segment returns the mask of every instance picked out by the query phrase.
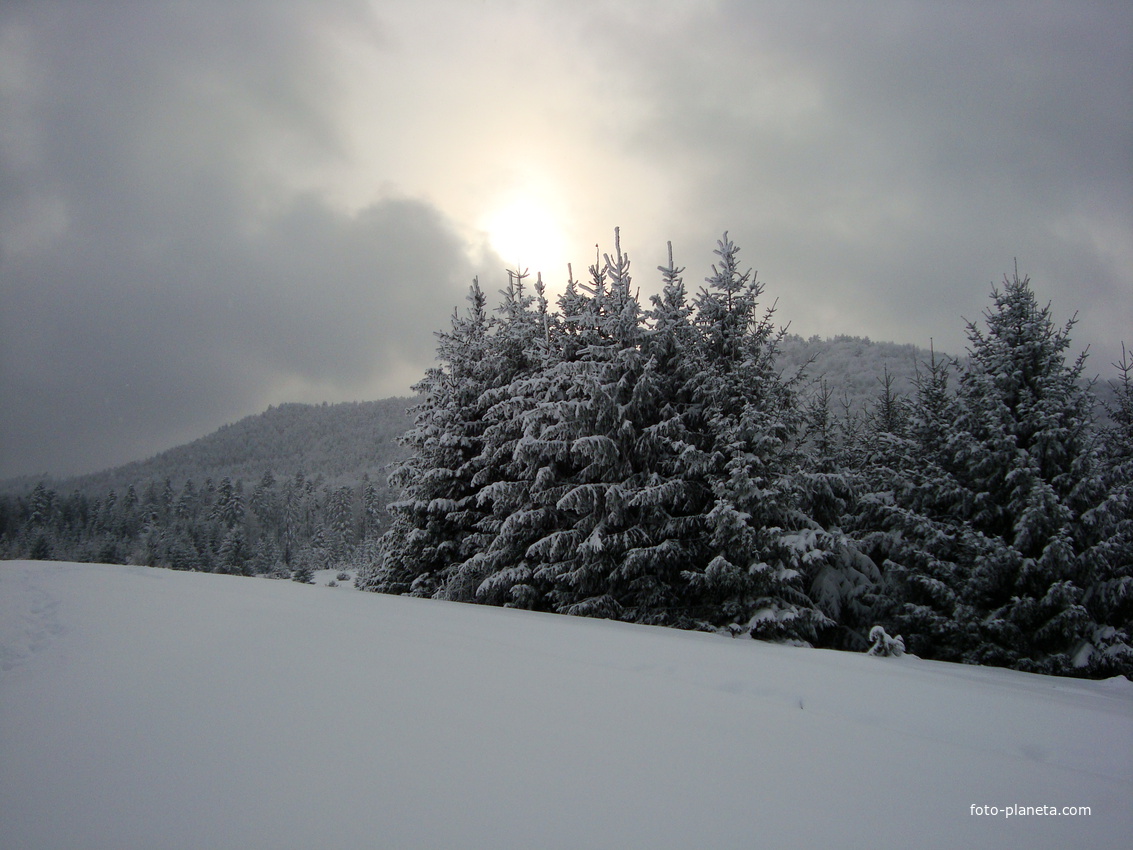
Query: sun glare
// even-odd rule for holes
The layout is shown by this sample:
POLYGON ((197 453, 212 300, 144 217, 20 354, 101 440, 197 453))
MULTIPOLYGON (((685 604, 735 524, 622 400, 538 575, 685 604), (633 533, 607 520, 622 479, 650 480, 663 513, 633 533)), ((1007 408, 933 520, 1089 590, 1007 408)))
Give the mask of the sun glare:
POLYGON ((561 273, 565 274, 564 238, 561 224, 545 205, 531 198, 516 198, 507 202, 486 217, 483 226, 491 246, 510 266, 543 273, 544 278, 557 276, 561 273))

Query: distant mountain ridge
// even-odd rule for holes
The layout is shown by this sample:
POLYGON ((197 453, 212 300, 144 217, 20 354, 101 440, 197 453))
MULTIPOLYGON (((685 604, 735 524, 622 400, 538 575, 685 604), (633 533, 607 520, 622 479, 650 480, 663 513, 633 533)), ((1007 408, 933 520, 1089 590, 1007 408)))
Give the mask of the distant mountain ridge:
MULTIPOLYGON (((23 476, 0 482, 0 493, 24 494, 42 481, 60 493, 78 492, 93 495, 169 479, 174 487, 181 487, 186 480, 229 479, 253 483, 270 470, 277 478, 303 473, 307 478, 321 477, 327 485, 354 486, 366 475, 376 485, 384 488, 390 465, 406 456, 395 439, 412 425, 413 417, 406 411, 417 402, 413 397, 392 397, 380 401, 312 404, 286 403, 226 425, 211 434, 145 459, 84 476, 61 478, 23 476)), ((914 346, 845 335, 826 339, 789 335, 783 340, 778 362, 783 373, 790 375, 805 365, 809 383, 803 390, 805 395, 826 380, 838 415, 846 405, 856 415, 866 415, 879 392, 885 370, 893 377, 896 392, 907 395, 914 391, 916 370, 930 359, 930 351, 914 346)))
MULTIPOLYGON (((390 466, 405 455, 395 439, 413 423, 407 409, 415 403, 414 398, 396 397, 376 401, 313 405, 288 402, 226 425, 206 436, 150 457, 100 472, 70 478, 46 479, 46 483, 62 494, 75 491, 92 495, 168 480, 178 488, 191 479, 199 483, 207 479, 255 482, 269 471, 280 479, 300 472, 309 478, 321 477, 328 486, 355 486, 367 475, 378 487, 384 487, 390 466)), ((42 477, 24 477, 0 482, 0 493, 27 493, 42 477)))
MULTIPOLYGON (((887 371, 893 380, 893 391, 907 397, 915 392, 917 374, 933 356, 931 351, 914 345, 872 340, 868 338, 842 335, 825 339, 815 336, 807 338, 792 334, 783 340, 778 361, 780 370, 788 375, 804 367, 811 392, 825 381, 840 412, 844 402, 852 412, 859 415, 866 414, 882 389, 882 382, 887 371)), ((936 360, 957 358, 936 351, 936 360)))

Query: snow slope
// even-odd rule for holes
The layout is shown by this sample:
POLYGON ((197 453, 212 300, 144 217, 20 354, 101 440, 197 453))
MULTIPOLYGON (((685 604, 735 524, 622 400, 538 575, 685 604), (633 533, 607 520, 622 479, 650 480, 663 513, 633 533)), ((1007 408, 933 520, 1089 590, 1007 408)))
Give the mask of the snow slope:
POLYGON ((646 627, 222 576, 120 566, 9 562, 0 564, 0 845, 4 848, 321 848, 1128 847, 1133 830, 1133 683, 1080 682, 991 669, 801 649, 646 627), (1089 816, 975 816, 971 805, 1090 806, 1089 816))

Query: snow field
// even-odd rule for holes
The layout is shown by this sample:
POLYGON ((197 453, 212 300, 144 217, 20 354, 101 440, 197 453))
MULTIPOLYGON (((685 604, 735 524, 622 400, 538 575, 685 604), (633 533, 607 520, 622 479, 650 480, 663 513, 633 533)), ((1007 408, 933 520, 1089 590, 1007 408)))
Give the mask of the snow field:
POLYGON ((1126 847, 1133 830, 1133 685, 1126 681, 1086 682, 991 669, 795 648, 611 622, 361 593, 331 593, 289 582, 105 565, 10 562, 0 564, 0 846, 7 848, 311 848, 1126 847), (971 805, 1091 806, 1090 816, 1008 818, 970 815, 971 805))

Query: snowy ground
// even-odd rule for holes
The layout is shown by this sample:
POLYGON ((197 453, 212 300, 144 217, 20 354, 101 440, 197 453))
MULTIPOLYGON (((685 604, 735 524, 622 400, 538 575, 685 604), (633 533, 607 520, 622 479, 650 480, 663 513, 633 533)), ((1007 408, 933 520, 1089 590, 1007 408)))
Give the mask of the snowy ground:
POLYGON ((243 848, 693 848, 1128 847, 1133 830, 1133 683, 1081 682, 989 669, 791 648, 640 626, 325 589, 272 581, 119 566, 0 562, 0 848, 243 848), (1091 807, 1085 816, 1004 816, 1008 805, 1091 807), (971 806, 999 806, 1000 815, 972 815, 971 806))

